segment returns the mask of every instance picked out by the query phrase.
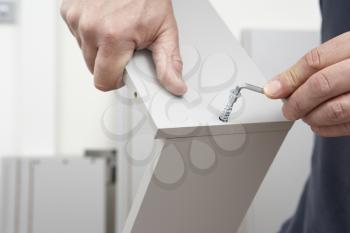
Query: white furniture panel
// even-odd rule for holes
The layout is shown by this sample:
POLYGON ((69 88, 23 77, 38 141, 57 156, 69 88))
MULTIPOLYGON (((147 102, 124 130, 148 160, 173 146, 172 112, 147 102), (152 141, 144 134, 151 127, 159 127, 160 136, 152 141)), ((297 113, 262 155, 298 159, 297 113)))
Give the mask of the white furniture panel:
MULTIPOLYGON (((232 117, 228 123, 221 122, 218 117, 226 103, 230 90, 240 83, 248 82, 262 86, 266 82, 262 75, 218 16, 207 0, 181 0, 173 2, 180 32, 180 41, 184 63, 184 77, 190 90, 183 98, 176 97, 165 91, 156 80, 154 68, 149 52, 137 52, 128 66, 125 81, 131 93, 138 96, 135 107, 140 111, 144 110, 138 125, 136 123, 124 139, 128 143, 143 132, 145 123, 149 125, 148 135, 143 142, 148 145, 154 141, 155 148, 149 153, 145 153, 142 163, 131 161, 131 166, 141 166, 144 172, 134 199, 132 207, 124 228, 124 233, 159 232, 182 232, 187 233, 212 232, 231 233, 237 230, 268 169, 292 123, 285 120, 280 111, 282 103, 278 101, 273 101, 260 94, 245 92, 235 107, 232 117)), ((133 102, 132 98, 125 96, 123 102, 133 102)))
POLYGON ((240 144, 243 134, 217 136, 220 142, 237 148, 237 151, 221 151, 211 137, 185 138, 168 140, 161 153, 156 167, 150 174, 146 172, 146 177, 142 180, 141 187, 136 197, 124 232, 164 232, 173 233, 182 232, 189 233, 212 232, 235 232, 239 226, 272 160, 277 152, 279 143, 284 139, 285 132, 274 132, 254 133, 245 135, 247 140, 244 146, 240 144), (145 187, 147 191, 143 195, 145 187))

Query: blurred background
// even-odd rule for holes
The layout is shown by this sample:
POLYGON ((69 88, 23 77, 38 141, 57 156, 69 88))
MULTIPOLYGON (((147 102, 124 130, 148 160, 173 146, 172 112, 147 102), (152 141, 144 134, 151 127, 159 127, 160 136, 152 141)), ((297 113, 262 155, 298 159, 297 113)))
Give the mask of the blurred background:
MULTIPOLYGON (((0 101, 0 157, 40 157, 57 158, 70 156, 81 157, 89 150, 109 151, 118 149, 116 142, 105 135, 101 127, 101 119, 104 112, 115 100, 115 94, 98 92, 94 87, 92 77, 86 67, 78 45, 59 15, 59 1, 51 0, 0 0, 0 66, 1 70, 0 101)), ((268 79, 294 62, 308 50, 319 44, 319 31, 321 20, 317 0, 262 0, 210 0, 224 20, 268 79)), ((263 233, 276 232, 284 220, 292 214, 309 171, 309 163, 312 146, 312 134, 306 125, 297 123, 283 145, 241 227, 241 233, 263 233)), ((117 127, 121 119, 116 111, 114 120, 110 121, 109 127, 117 127)), ((13 232, 9 230, 3 233, 18 233, 15 228, 13 232)), ((125 209, 120 212, 127 213, 127 207, 119 207, 125 209)), ((129 188, 129 196, 133 195, 129 188)), ((117 166, 123 166, 122 162, 117 166)))

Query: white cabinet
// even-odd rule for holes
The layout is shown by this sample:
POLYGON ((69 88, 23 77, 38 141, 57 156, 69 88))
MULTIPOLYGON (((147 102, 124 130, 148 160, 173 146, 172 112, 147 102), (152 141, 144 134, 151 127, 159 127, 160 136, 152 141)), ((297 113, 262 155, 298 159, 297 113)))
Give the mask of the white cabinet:
POLYGON ((72 158, 68 159, 42 158, 8 158, 3 160, 1 178, 2 184, 0 188, 1 193, 0 206, 0 232, 5 233, 28 233, 32 232, 39 233, 75 233, 79 232, 90 233, 114 233, 113 222, 114 199, 108 198, 114 195, 114 185, 108 176, 110 167, 105 159, 98 159, 72 158))

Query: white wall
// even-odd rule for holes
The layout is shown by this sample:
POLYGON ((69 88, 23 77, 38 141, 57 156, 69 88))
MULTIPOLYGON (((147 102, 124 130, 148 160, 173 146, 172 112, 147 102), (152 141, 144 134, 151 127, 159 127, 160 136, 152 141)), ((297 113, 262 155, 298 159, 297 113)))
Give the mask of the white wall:
MULTIPOLYGON (((102 118, 104 111, 108 109, 111 105, 116 105, 115 100, 115 93, 112 92, 106 93, 101 92, 95 89, 93 83, 93 77, 86 67, 83 57, 76 41, 67 28, 62 19, 58 19, 58 53, 59 61, 57 65, 57 94, 58 98, 57 105, 57 146, 58 154, 62 155, 82 155, 85 149, 103 149, 115 147, 115 142, 107 137, 103 132, 101 125, 102 118)), ((109 121, 107 126, 111 129, 116 128, 117 117, 113 121, 109 121)))
POLYGON ((320 23, 320 18, 318 0, 262 0, 264 1, 258 0, 210 0, 219 13, 225 21, 234 34, 239 37, 240 31, 244 28, 277 29, 315 29, 319 27, 320 23))
POLYGON ((19 6, 18 17, 19 26, 18 43, 17 45, 19 49, 16 66, 18 70, 18 76, 15 93, 18 99, 16 107, 16 135, 19 140, 17 143, 20 155, 55 155, 56 115, 56 66, 57 62, 56 57, 56 23, 58 12, 58 1, 37 0, 35 1, 18 1, 19 6))
POLYGON ((1 75, 0 80, 1 80, 0 91, 0 149, 0 157, 5 154, 15 153, 15 139, 14 135, 15 121, 14 117, 15 113, 15 84, 16 68, 15 64, 16 60, 16 40, 18 31, 16 25, 0 25, 0 52, 1 75))
POLYGON ((57 8, 58 2, 54 1, 40 0, 34 1, 17 1, 17 18, 16 23, 0 25, 0 55, 1 73, 0 100, 0 156, 9 155, 53 155, 55 151, 55 105, 56 39, 55 41, 56 32, 57 8))

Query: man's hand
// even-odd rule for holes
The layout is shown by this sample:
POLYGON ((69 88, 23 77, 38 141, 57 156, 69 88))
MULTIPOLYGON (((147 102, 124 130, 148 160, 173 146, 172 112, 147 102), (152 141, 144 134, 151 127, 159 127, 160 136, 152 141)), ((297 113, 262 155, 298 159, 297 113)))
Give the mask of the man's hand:
POLYGON ((162 85, 171 92, 176 95, 183 95, 186 91, 186 86, 184 82, 181 78, 182 68, 182 62, 179 50, 177 25, 173 13, 171 0, 63 0, 61 8, 61 14, 75 38, 76 38, 82 50, 85 60, 90 72, 94 74, 94 80, 96 88, 103 91, 108 91, 119 88, 123 85, 122 77, 125 67, 136 49, 149 48, 152 52, 157 72, 157 77, 162 85))
POLYGON ((319 135, 329 137, 350 135, 350 31, 337 37, 329 41, 308 53, 294 65, 289 69, 276 77, 265 86, 265 94, 271 98, 288 98, 287 103, 283 107, 283 112, 286 118, 290 120, 295 120, 302 119, 311 126, 312 130, 319 135))

